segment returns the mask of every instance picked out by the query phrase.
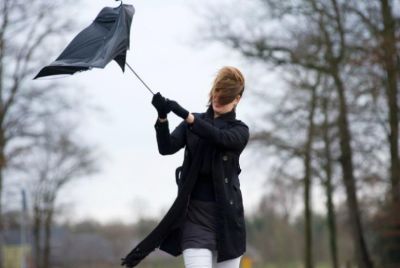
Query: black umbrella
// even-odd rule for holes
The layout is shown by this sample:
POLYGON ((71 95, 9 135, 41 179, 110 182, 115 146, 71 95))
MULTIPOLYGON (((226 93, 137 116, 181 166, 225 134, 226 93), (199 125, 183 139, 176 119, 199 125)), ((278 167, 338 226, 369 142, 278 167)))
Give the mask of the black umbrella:
POLYGON ((115 60, 124 72, 126 64, 130 69, 146 87, 150 92, 154 94, 151 90, 129 65, 126 62, 126 53, 129 48, 130 30, 132 20, 135 10, 133 6, 120 3, 120 6, 114 8, 110 7, 103 8, 92 23, 78 34, 68 45, 57 59, 49 65, 41 69, 34 79, 47 76, 67 74, 71 75, 77 72, 89 70, 92 68, 104 68, 111 60, 115 60))

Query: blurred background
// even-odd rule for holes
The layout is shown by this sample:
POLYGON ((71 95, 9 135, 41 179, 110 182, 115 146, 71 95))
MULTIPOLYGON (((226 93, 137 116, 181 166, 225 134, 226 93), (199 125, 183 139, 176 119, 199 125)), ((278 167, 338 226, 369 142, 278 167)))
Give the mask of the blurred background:
MULTIPOLYGON (((400 0, 211 0, 126 1, 136 8, 131 29, 131 44, 127 60, 151 88, 194 112, 205 112, 210 87, 217 70, 227 64, 239 68, 246 77, 245 91, 236 115, 250 126, 251 139, 241 158, 240 182, 245 210, 247 234, 247 250, 240 267, 281 268, 400 267, 400 163, 399 159, 400 59, 400 0)), ((170 157, 158 155, 154 128, 157 114, 151 103, 151 95, 128 69, 124 74, 114 61, 104 69, 84 72, 66 78, 31 80, 41 68, 54 60, 77 33, 89 25, 104 6, 118 6, 118 2, 107 0, 90 1, 54 0, 1 0, 0 8, 0 268, 105 268, 119 266, 122 258, 155 227, 174 201, 177 191, 174 175, 183 158, 182 151, 170 157)), ((183 260, 157 250, 140 263, 137 267, 183 267, 183 260)), ((172 128, 181 121, 171 114, 169 120, 172 128)))

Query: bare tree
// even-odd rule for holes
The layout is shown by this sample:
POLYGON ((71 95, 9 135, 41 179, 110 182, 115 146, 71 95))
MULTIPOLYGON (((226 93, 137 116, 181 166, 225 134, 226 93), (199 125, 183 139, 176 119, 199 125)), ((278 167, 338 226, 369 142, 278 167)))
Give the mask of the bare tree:
MULTIPOLYGON (((70 1, 54 0, 56 1, 34 0, 28 2, 21 0, 5 0, 0 2, 0 200, 2 196, 4 181, 4 171, 11 166, 14 159, 30 150, 31 145, 43 130, 39 124, 42 117, 47 114, 56 114, 68 108, 68 104, 64 102, 64 98, 54 82, 39 86, 29 82, 42 64, 49 61, 48 57, 51 47, 42 48, 51 40, 55 44, 53 37, 62 36, 70 30, 73 23, 62 13, 70 1)), ((0 234, 2 234, 2 203, 0 202, 0 234)), ((3 243, 2 235, 0 235, 0 248, 3 243)), ((0 268, 3 262, 0 254, 0 268)))
POLYGON ((355 52, 359 55, 359 59, 353 64, 367 66, 371 79, 381 82, 378 85, 380 90, 384 91, 387 107, 387 119, 383 120, 383 124, 387 131, 386 135, 389 144, 390 162, 390 179, 391 185, 390 190, 392 202, 400 202, 400 180, 399 143, 399 128, 398 124, 399 120, 398 116, 399 110, 398 98, 399 92, 398 83, 398 78, 400 63, 399 55, 400 51, 400 34, 395 32, 400 24, 400 10, 395 11, 395 1, 387 0, 375 0, 373 1, 350 1, 346 4, 346 8, 355 16, 356 22, 363 31, 351 40, 351 46, 355 52), (375 66, 379 66, 378 70, 375 66))
POLYGON ((350 129, 348 99, 348 89, 344 80, 346 73, 349 58, 347 40, 347 13, 344 7, 345 1, 334 0, 318 1, 313 0, 289 1, 266 0, 260 2, 256 14, 260 13, 260 8, 265 8, 264 15, 270 18, 270 22, 280 22, 280 30, 270 31, 264 27, 253 25, 244 27, 245 31, 237 32, 238 26, 247 23, 240 23, 237 19, 233 21, 222 14, 213 14, 213 18, 221 18, 217 20, 209 20, 215 22, 211 27, 210 34, 212 39, 220 41, 236 50, 247 58, 267 63, 279 67, 297 66, 305 70, 314 71, 326 76, 331 80, 335 90, 338 104, 337 109, 338 114, 336 122, 338 129, 339 144, 341 154, 339 160, 341 165, 349 210, 350 222, 352 229, 356 259, 359 267, 373 267, 365 240, 363 228, 361 221, 357 190, 354 173, 355 173, 352 144, 353 140, 350 129))
POLYGON ((398 115, 399 111, 398 98, 398 84, 397 75, 399 71, 398 66, 399 65, 398 58, 397 44, 400 44, 400 36, 397 41, 395 31, 396 27, 396 23, 393 12, 393 1, 387 0, 380 0, 381 11, 383 24, 383 28, 381 32, 381 47, 383 54, 383 64, 382 64, 387 76, 386 89, 387 99, 389 107, 389 114, 388 114, 390 129, 391 131, 389 136, 391 163, 391 179, 392 189, 391 191, 393 200, 400 203, 400 167, 398 147, 399 145, 399 119, 398 115))
POLYGON ((84 144, 74 136, 73 128, 67 126, 53 123, 47 128, 47 132, 39 140, 32 152, 27 158, 25 162, 25 171, 31 182, 30 190, 33 202, 33 232, 36 267, 48 268, 50 263, 50 253, 51 229, 55 213, 59 212, 56 206, 56 200, 61 190, 68 184, 75 180, 86 176, 92 174, 98 170, 95 152, 90 146, 84 144))
POLYGON ((323 113, 324 117, 322 128, 322 134, 324 143, 323 154, 323 162, 322 166, 325 173, 325 179, 322 179, 324 185, 326 190, 327 202, 326 200, 327 211, 327 215, 328 225, 330 237, 330 245, 332 264, 333 268, 339 268, 339 261, 337 245, 336 218, 334 205, 333 200, 334 185, 332 181, 333 179, 333 164, 331 147, 332 139, 330 136, 331 130, 331 124, 329 118, 329 99, 331 98, 324 96, 326 97, 322 97, 321 109, 323 113))
POLYGON ((312 172, 312 165, 313 147, 312 149, 315 133, 315 113, 317 105, 317 95, 316 91, 320 83, 320 78, 318 75, 317 81, 313 84, 309 85, 308 83, 304 86, 310 89, 310 94, 311 94, 309 106, 310 108, 308 118, 307 138, 304 147, 304 170, 305 168, 304 177, 304 192, 305 214, 305 233, 306 237, 305 256, 305 266, 310 268, 314 267, 314 261, 312 251, 313 246, 312 223, 312 204, 311 200, 312 180, 313 175, 312 172))
MULTIPOLYGON (((315 129, 316 125, 315 120, 315 115, 318 104, 318 96, 317 89, 320 89, 320 77, 318 73, 310 74, 295 67, 289 82, 290 88, 288 97, 284 99, 291 105, 278 105, 274 115, 279 117, 273 122, 282 122, 283 117, 286 123, 284 128, 282 124, 273 124, 280 130, 264 131, 255 131, 251 138, 251 142, 259 144, 263 146, 275 146, 278 150, 288 152, 288 157, 301 159, 304 171, 301 179, 296 178, 297 176, 293 174, 294 182, 302 180, 304 209, 304 234, 305 238, 304 253, 304 259, 305 267, 314 267, 313 248, 312 217, 312 190, 313 186, 312 179, 314 175, 313 168, 313 143, 316 133, 315 129), (279 134, 280 131, 290 132, 294 125, 296 125, 297 136, 292 136, 290 140, 279 134), (299 134, 304 132, 304 138, 301 138, 299 134)), ((287 158, 283 158, 282 162, 284 167, 284 172, 279 175, 283 176, 287 176, 290 170, 287 158)))

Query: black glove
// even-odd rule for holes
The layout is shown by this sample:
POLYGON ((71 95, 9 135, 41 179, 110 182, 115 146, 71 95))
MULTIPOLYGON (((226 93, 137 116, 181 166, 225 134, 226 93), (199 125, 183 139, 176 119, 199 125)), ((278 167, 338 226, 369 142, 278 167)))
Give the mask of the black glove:
POLYGON ((171 110, 178 116, 185 120, 188 117, 189 113, 188 111, 179 105, 176 101, 170 100, 167 99, 167 102, 170 109, 171 110))
POLYGON ((152 104, 156 109, 158 113, 158 117, 163 119, 167 117, 167 115, 171 110, 168 105, 167 102, 166 98, 165 98, 158 92, 154 95, 153 96, 151 104, 152 102, 152 104))

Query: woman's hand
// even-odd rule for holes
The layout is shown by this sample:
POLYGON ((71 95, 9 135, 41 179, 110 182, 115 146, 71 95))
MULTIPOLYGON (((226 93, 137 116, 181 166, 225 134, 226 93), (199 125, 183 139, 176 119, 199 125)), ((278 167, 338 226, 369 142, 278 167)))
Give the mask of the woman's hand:
POLYGON ((151 104, 152 102, 152 104, 156 109, 157 110, 159 119, 166 119, 167 115, 171 110, 168 104, 167 105, 167 100, 158 92, 154 95, 153 96, 151 104))
POLYGON ((171 100, 167 100, 168 105, 171 111, 175 113, 178 116, 185 120, 188 118, 189 114, 189 112, 181 106, 175 101, 171 100))
POLYGON ((193 114, 189 113, 188 118, 187 116, 186 121, 188 124, 192 124, 194 122, 195 118, 193 114))

